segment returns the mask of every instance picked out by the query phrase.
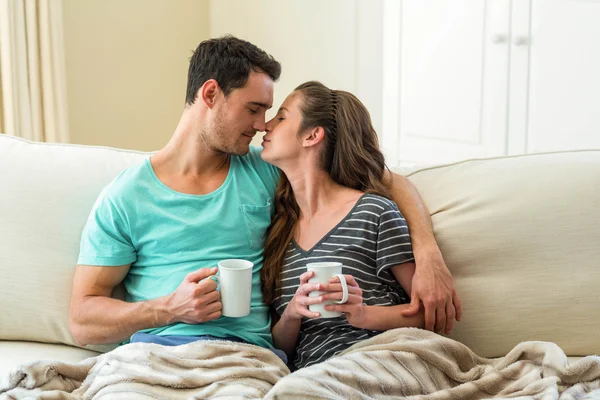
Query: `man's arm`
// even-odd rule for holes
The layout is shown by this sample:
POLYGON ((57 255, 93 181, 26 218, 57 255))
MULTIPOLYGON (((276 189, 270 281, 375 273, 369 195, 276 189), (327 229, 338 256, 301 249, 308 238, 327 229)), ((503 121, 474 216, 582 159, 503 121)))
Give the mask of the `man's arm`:
POLYGON ((148 301, 130 303, 111 298, 115 287, 126 277, 131 264, 117 267, 87 266, 78 265, 74 277, 70 309, 70 329, 75 340, 81 345, 92 344, 117 343, 129 339, 131 335, 140 330, 167 325, 174 322, 199 323, 215 319, 221 316, 220 294, 216 290, 217 284, 212 280, 206 278, 216 273, 216 268, 203 268, 187 275, 183 282, 174 293, 148 301))
POLYGON ((401 313, 406 316, 411 316, 418 313, 422 301, 425 309, 425 329, 448 333, 452 330, 454 319, 460 321, 462 314, 461 302, 455 289, 453 279, 444 261, 434 236, 429 212, 422 200, 415 186, 406 178, 400 175, 386 171, 383 179, 390 182, 392 198, 407 221, 412 242, 416 265, 416 270, 412 281, 411 304, 409 308, 401 313))

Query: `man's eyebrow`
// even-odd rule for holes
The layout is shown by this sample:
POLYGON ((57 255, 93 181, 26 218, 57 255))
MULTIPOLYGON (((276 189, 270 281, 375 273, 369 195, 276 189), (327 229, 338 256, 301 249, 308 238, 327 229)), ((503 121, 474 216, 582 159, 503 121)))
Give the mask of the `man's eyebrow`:
POLYGON ((269 109, 273 106, 268 105, 264 103, 256 102, 253 101, 248 103, 257 106, 262 107, 268 110, 269 109))

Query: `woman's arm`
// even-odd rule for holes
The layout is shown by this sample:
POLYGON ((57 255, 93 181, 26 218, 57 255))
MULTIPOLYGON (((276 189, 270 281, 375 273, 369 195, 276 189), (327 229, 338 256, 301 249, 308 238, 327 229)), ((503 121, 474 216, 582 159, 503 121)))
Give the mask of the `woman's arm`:
POLYGON ((323 291, 321 284, 309 284, 308 280, 313 277, 314 273, 313 271, 304 272, 300 277, 300 284, 294 296, 290 301, 279 319, 272 329, 272 334, 275 347, 285 352, 288 356, 292 356, 295 350, 300 330, 303 317, 312 318, 317 318, 321 315, 315 312, 311 312, 308 308, 309 305, 319 303, 323 301, 322 296, 316 297, 308 297, 309 293, 315 291, 323 291))
POLYGON ((275 347, 284 351, 290 358, 294 353, 297 342, 301 324, 301 319, 294 319, 286 317, 285 312, 272 329, 273 342, 275 347))
MULTIPOLYGON (((405 316, 401 313, 409 308, 411 304, 404 304, 393 306, 368 306, 362 303, 362 292, 354 278, 350 275, 345 275, 349 291, 348 303, 337 305, 326 305, 325 309, 329 311, 345 312, 348 323, 357 328, 383 331, 395 328, 406 327, 414 327, 423 328, 424 324, 424 310, 421 308, 418 312, 411 316, 405 316)), ((406 292, 410 292, 413 276, 415 272, 415 266, 414 262, 409 262, 391 267, 391 271, 397 280, 406 292)), ((324 300, 340 300, 342 296, 341 286, 337 278, 332 278, 329 285, 324 286, 324 290, 332 292, 322 296, 324 300)))
POLYGON ((396 328, 409 327, 424 328, 424 313, 422 307, 415 316, 406 317, 402 315, 402 311, 406 310, 411 304, 400 304, 402 305, 388 306, 365 306, 365 315, 363 318, 363 322, 358 328, 373 330, 384 331, 396 328))
MULTIPOLYGON (((365 329, 385 331, 391 329, 403 327, 412 327, 423 328, 425 323, 424 318, 424 310, 422 306, 414 316, 405 316, 401 313, 409 308, 411 304, 403 304, 394 306, 366 306, 364 321, 362 328, 365 329)), ((412 282, 416 267, 414 262, 408 262, 390 268, 392 273, 407 294, 411 292, 412 286, 412 282)))

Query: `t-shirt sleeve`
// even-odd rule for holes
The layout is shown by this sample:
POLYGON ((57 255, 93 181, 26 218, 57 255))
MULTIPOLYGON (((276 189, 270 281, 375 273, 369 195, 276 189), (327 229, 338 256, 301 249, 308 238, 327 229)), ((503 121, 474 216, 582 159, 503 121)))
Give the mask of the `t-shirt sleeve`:
POLYGON ((379 220, 377 241, 376 262, 378 276, 383 271, 391 267, 414 260, 411 241, 408 228, 406 221, 394 203, 390 202, 381 213, 379 220))
POLYGON ((125 218, 124 210, 120 209, 111 199, 105 190, 101 194, 97 200, 90 214, 83 230, 80 245, 80 252, 78 260, 78 265, 107 266, 119 266, 133 263, 137 258, 135 249, 132 243, 130 231, 128 224, 125 218))
POLYGON ((274 194, 277 186, 280 175, 280 170, 276 167, 266 162, 261 158, 260 154, 262 150, 262 147, 257 147, 251 146, 248 156, 252 165, 254 166, 254 168, 259 175, 261 179, 269 189, 272 194, 274 194))

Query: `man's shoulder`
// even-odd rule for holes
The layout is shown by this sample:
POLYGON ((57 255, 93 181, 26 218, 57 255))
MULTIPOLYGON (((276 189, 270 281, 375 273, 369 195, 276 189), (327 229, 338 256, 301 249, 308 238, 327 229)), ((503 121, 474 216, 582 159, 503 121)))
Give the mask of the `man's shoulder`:
POLYGON ((262 148, 251 146, 249 152, 243 156, 235 156, 239 161, 236 165, 242 169, 251 172, 248 176, 255 179, 259 179, 268 187, 270 191, 274 193, 280 173, 278 168, 268 163, 261 158, 261 154, 262 148))
POLYGON ((109 184, 105 186, 102 192, 102 195, 109 198, 113 201, 120 202, 126 199, 131 199, 133 195, 140 186, 141 183, 149 179, 149 175, 146 169, 147 169, 146 160, 129 168, 127 168, 119 173, 109 184))
POLYGON ((261 157, 261 153, 262 149, 261 147, 250 146, 249 152, 245 155, 241 156, 237 156, 241 163, 245 165, 250 165, 256 168, 270 168, 274 169, 277 168, 273 166, 264 161, 261 157))

